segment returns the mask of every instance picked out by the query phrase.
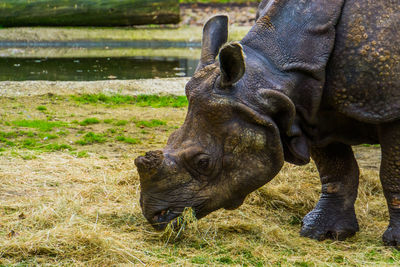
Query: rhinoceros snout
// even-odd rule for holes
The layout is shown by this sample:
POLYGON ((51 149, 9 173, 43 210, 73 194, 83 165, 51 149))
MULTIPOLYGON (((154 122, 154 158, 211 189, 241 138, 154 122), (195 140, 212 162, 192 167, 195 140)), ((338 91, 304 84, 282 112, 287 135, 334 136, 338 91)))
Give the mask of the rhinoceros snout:
POLYGON ((155 174, 162 163, 164 159, 164 156, 162 151, 158 150, 156 151, 151 151, 146 153, 145 156, 141 156, 137 158, 136 158, 134 162, 138 170, 141 180, 145 179, 150 178, 155 174))

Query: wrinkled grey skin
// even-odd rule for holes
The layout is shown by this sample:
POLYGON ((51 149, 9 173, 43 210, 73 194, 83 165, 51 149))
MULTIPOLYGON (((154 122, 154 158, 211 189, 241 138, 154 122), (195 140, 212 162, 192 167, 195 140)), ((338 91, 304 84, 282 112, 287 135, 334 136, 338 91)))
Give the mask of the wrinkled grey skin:
POLYGON ((326 238, 343 239, 354 234, 359 229, 354 209, 357 193, 359 170, 350 146, 365 143, 382 145, 381 179, 390 214, 390 224, 383 237, 384 244, 398 246, 400 242, 400 117, 400 13, 398 0, 263 0, 258 11, 256 24, 240 42, 226 43, 228 30, 227 16, 217 16, 210 19, 204 27, 201 61, 196 72, 185 88, 190 105, 185 121, 181 128, 171 135, 163 151, 153 151, 135 160, 141 179, 141 205, 144 215, 155 228, 162 229, 179 215, 185 207, 192 207, 198 219, 219 208, 234 209, 241 205, 248 194, 271 180, 279 171, 285 161, 299 165, 307 164, 312 156, 321 175, 322 193, 318 204, 303 220, 301 235, 321 240, 326 238))

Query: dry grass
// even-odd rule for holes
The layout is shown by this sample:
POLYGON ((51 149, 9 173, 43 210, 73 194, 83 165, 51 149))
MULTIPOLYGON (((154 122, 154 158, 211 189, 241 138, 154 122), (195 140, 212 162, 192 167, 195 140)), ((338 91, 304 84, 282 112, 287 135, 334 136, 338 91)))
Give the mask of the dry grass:
MULTIPOLYGON (((112 116, 122 120, 134 117, 145 120, 154 119, 165 120, 168 125, 146 130, 150 133, 141 135, 134 123, 123 126, 127 134, 140 136, 142 143, 133 145, 114 141, 84 147, 90 157, 79 158, 67 151, 47 153, 13 148, 0 152, 0 265, 31 265, 38 264, 61 265, 98 265, 103 266, 128 264, 145 265, 239 265, 262 266, 337 266, 342 265, 365 266, 400 265, 400 252, 382 245, 381 236, 387 225, 388 214, 378 177, 379 150, 375 148, 355 148, 362 166, 359 196, 356 205, 361 230, 355 237, 343 242, 327 240, 320 242, 300 237, 299 232, 301 219, 316 203, 320 190, 318 175, 313 163, 301 168, 286 164, 278 176, 271 182, 250 195, 242 206, 234 211, 220 210, 193 224, 180 233, 178 238, 171 237, 168 242, 145 221, 138 206, 139 182, 133 161, 135 157, 150 148, 161 148, 174 127, 180 125, 185 115, 185 109, 164 108, 160 109, 135 107, 124 105, 110 108, 102 105, 78 105, 70 100, 41 97, 7 99, 0 97, 0 122, 26 118, 41 119, 44 114, 35 108, 40 105, 45 105, 52 118, 62 121, 82 120, 88 117, 96 117, 101 121, 112 116), (32 160, 24 160, 20 154, 33 154, 32 160)), ((90 126, 90 131, 101 132, 108 126, 102 123, 90 126)), ((62 140, 74 139, 76 132, 70 128, 71 133, 62 140)))

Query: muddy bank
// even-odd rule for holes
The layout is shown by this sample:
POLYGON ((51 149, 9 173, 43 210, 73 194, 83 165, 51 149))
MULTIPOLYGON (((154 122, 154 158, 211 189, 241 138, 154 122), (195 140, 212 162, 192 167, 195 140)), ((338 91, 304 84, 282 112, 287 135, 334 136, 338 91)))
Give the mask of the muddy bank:
POLYGON ((153 79, 131 80, 118 80, 79 82, 64 82, 42 81, 34 81, 12 82, 8 81, 0 82, 0 97, 9 97, 32 96, 51 94, 62 95, 83 94, 106 93, 111 94, 115 93, 127 95, 152 94, 163 94, 184 95, 185 93, 184 88, 189 78, 166 78, 164 79, 153 79))

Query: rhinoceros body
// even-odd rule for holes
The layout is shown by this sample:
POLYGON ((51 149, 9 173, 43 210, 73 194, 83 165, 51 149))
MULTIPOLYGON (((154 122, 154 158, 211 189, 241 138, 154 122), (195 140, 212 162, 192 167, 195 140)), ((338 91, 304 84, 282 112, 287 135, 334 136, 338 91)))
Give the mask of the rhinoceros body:
POLYGON ((184 124, 170 137, 165 150, 149 152, 135 161, 141 178, 141 204, 144 215, 156 228, 162 228, 177 217, 185 207, 192 207, 200 218, 219 208, 233 209, 241 205, 246 195, 268 182, 278 173, 284 161, 300 165, 308 163, 311 155, 321 176, 322 192, 318 205, 303 219, 301 235, 321 240, 327 238, 343 239, 354 234, 359 229, 354 209, 357 193, 359 170, 350 146, 365 143, 382 145, 382 160, 380 176, 389 210, 390 224, 383 237, 385 245, 400 245, 400 11, 400 3, 396 0, 265 0, 260 4, 255 25, 241 42, 227 43, 227 17, 215 16, 204 26, 202 53, 198 69, 186 87, 189 109, 184 124))

